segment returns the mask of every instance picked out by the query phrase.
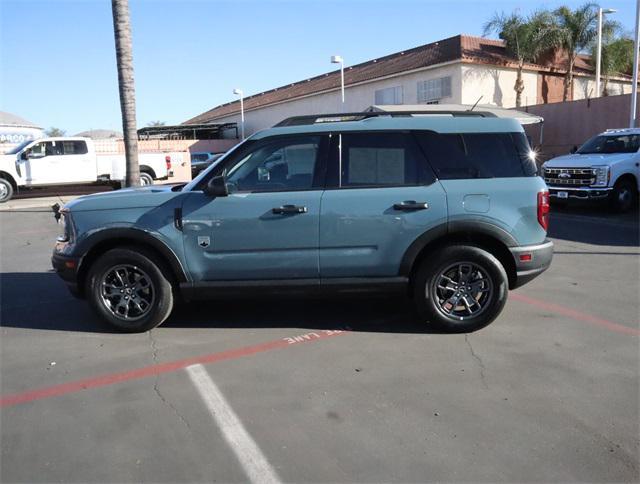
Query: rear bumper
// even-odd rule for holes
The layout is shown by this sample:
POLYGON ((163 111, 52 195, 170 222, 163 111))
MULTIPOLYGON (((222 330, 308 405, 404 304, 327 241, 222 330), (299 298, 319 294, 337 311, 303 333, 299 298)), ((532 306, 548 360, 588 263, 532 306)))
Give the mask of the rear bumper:
POLYGON ((612 188, 608 187, 598 188, 591 188, 587 187, 583 188, 563 187, 551 187, 550 185, 549 190, 550 197, 558 200, 567 199, 596 200, 607 199, 612 188), (567 197, 559 197, 557 192, 563 192, 567 193, 567 197))
POLYGON ((553 241, 547 240, 542 244, 530 246, 513 247, 509 249, 514 259, 516 270, 516 279, 511 288, 514 289, 523 285, 529 282, 543 272, 550 266, 553 256, 553 241))
POLYGON ((67 256, 54 252, 51 261, 54 270, 65 283, 72 294, 77 297, 80 297, 80 292, 78 284, 77 273, 80 262, 80 258, 67 256))

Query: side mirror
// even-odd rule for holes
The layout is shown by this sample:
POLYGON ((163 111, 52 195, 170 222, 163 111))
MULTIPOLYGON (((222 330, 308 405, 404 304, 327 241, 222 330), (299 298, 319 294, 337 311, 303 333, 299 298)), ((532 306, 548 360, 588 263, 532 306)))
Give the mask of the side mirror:
POLYGON ((578 147, 574 145, 571 149, 570 152, 572 154, 576 153, 578 151, 578 147))
POLYGON ((207 185, 204 191, 208 196, 215 197, 225 197, 229 195, 229 192, 225 175, 220 175, 212 178, 207 185))
POLYGON ((20 155, 20 159, 25 161, 29 159, 29 151, 27 150, 25 151, 23 151, 20 155))

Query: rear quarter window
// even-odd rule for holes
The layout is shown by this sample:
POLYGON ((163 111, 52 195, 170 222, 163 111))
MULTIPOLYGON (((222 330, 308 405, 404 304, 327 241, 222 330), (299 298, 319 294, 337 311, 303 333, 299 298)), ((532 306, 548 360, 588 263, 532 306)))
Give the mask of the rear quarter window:
POLYGON ((536 163, 529 157, 530 150, 527 139, 523 133, 469 133, 442 134, 433 132, 417 132, 416 137, 428 161, 431 165, 439 179, 496 178, 536 176, 536 163))

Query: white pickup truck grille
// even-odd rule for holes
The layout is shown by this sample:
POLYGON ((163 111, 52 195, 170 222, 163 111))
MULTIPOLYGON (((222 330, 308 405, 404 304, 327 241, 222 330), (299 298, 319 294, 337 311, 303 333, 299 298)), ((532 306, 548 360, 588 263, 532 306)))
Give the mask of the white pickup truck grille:
POLYGON ((544 168, 544 179, 548 186, 590 186, 596 183, 596 173, 594 169, 590 168, 544 168))

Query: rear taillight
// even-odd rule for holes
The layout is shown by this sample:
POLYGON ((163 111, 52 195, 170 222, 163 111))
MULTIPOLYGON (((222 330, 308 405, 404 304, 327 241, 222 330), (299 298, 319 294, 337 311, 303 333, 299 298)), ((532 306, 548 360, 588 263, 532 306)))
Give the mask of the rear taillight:
POLYGON ((170 170, 172 165, 171 164, 171 156, 169 155, 168 154, 165 158, 166 165, 166 169, 169 170, 170 170))
POLYGON ((537 217, 539 223, 545 231, 548 230, 549 217, 550 207, 549 197, 549 193, 546 189, 545 191, 538 192, 537 197, 537 217))

